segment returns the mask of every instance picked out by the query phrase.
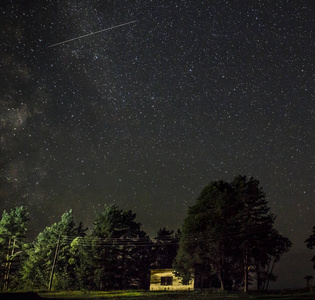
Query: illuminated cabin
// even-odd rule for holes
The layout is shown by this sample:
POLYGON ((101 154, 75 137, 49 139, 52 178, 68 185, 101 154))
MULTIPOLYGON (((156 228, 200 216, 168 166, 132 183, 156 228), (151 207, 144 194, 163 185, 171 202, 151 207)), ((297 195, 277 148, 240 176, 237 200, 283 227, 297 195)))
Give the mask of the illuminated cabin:
POLYGON ((154 269, 156 270, 151 270, 150 281, 150 290, 193 290, 194 288, 194 284, 193 280, 189 285, 184 285, 181 283, 181 279, 180 277, 176 277, 173 272, 173 269, 154 269))

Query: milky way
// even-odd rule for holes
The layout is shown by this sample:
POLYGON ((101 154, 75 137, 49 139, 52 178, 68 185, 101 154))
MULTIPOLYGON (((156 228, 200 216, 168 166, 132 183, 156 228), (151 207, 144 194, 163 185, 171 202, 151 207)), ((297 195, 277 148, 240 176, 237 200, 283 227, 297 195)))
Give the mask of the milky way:
POLYGON ((1 1, 1 44, 0 100, 1 122, 1 172, 3 184, 0 207, 1 211, 22 204, 29 208, 34 235, 47 226, 58 220, 63 212, 72 208, 77 219, 91 226, 97 212, 106 204, 118 204, 120 208, 133 210, 146 231, 152 236, 163 226, 175 229, 180 227, 189 206, 193 204, 203 186, 215 179, 232 180, 235 175, 242 174, 259 179, 273 212, 277 215, 276 228, 290 238, 294 245, 279 271, 291 265, 286 271, 287 278, 279 280, 279 285, 303 284, 304 272, 312 272, 310 260, 312 254, 303 244, 315 224, 314 183, 314 7, 309 1, 73 1, 48 1, 1 1), (137 20, 134 24, 92 35, 53 47, 48 46, 132 21, 137 20))

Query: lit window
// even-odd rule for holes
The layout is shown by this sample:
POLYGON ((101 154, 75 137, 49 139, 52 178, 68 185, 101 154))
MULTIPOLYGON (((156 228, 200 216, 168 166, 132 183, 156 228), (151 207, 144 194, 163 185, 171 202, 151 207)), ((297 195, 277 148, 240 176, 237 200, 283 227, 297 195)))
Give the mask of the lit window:
POLYGON ((173 277, 169 276, 167 277, 161 277, 161 285, 173 285, 173 277))

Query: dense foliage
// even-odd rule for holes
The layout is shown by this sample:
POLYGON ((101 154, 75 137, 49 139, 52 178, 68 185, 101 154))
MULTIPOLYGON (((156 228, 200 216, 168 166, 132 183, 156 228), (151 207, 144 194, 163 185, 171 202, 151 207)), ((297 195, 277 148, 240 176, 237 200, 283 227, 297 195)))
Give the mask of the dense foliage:
POLYGON ((49 289, 68 290, 84 289, 95 290, 105 290, 135 288, 147 288, 149 283, 150 258, 152 243, 145 232, 141 230, 141 224, 134 221, 136 215, 130 211, 119 210, 116 206, 105 206, 104 210, 97 216, 90 234, 87 236, 81 222, 77 228, 74 222, 74 218, 71 210, 63 215, 60 222, 52 225, 39 234, 35 242, 31 244, 28 250, 28 258, 23 267, 23 281, 25 285, 34 289, 49 289))
POLYGON ((44 290, 50 289, 59 290, 104 290, 138 288, 149 288, 150 268, 161 267, 162 261, 170 267, 175 256, 178 239, 172 230, 160 229, 157 235, 155 244, 141 228, 141 224, 135 221, 136 215, 130 211, 119 210, 117 206, 112 206, 105 206, 103 211, 97 215, 92 229, 88 235, 81 222, 76 227, 72 210, 63 214, 60 221, 44 229, 32 243, 25 244, 25 236, 29 219, 27 211, 24 207, 19 207, 9 212, 4 211, 0 224, 0 254, 1 262, 0 275, 1 291, 21 289, 44 290))
POLYGON ((47 289, 49 285, 53 267, 54 258, 58 253, 58 263, 57 263, 54 271, 53 284, 56 289, 68 289, 74 287, 75 283, 74 273, 74 269, 69 262, 72 256, 70 250, 70 246, 69 241, 77 237, 79 231, 75 229, 74 217, 71 209, 70 211, 63 214, 60 222, 56 223, 49 227, 46 227, 43 232, 40 233, 34 242, 30 245, 28 251, 27 249, 28 258, 23 267, 23 281, 26 287, 31 287, 34 289, 47 289))
POLYGON ((185 284, 194 276, 197 285, 201 287, 219 287, 223 290, 237 289, 242 285, 246 292, 252 279, 256 279, 258 289, 267 288, 269 280, 276 279, 272 273, 273 267, 283 253, 287 252, 291 245, 290 241, 275 230, 273 226, 275 217, 270 211, 265 196, 257 180, 243 176, 238 176, 231 183, 219 180, 212 182, 203 189, 194 206, 190 207, 183 226, 179 249, 174 266, 177 272, 182 276, 185 284))
POLYGON ((9 282, 11 287, 17 287, 19 283, 21 263, 25 260, 25 255, 24 251, 25 247, 25 241, 27 229, 27 224, 29 220, 28 213, 25 207, 21 206, 13 209, 9 212, 4 211, 2 215, 2 219, 0 221, 0 283, 3 291, 8 290, 9 282))
POLYGON ((92 233, 92 237, 96 238, 97 243, 93 245, 96 250, 97 255, 95 263, 97 270, 94 276, 100 285, 97 288, 101 290, 116 289, 124 289, 136 287, 145 288, 149 286, 149 280, 150 258, 152 245, 149 238, 141 228, 141 224, 135 221, 136 215, 130 211, 118 210, 117 206, 108 206, 97 216, 92 233))
POLYGON ((151 266, 152 269, 168 269, 172 268, 173 260, 175 259, 178 249, 178 245, 180 234, 179 229, 176 233, 172 230, 168 230, 164 227, 159 230, 155 238, 156 242, 153 249, 153 260, 151 266))
MULTIPOLYGON (((76 225, 72 210, 63 214, 60 221, 45 228, 32 243, 26 243, 26 235, 29 218, 27 210, 23 207, 18 207, 8 212, 4 211, 0 223, 0 287, 2 291, 23 289, 32 290, 114 290, 138 288, 149 289, 150 269, 166 269, 174 267, 184 284, 195 278, 195 287, 219 287, 224 290, 236 289, 243 286, 245 291, 254 279, 257 283, 257 289, 266 289, 270 280, 276 279, 272 273, 274 265, 291 246, 290 241, 276 231, 273 227, 275 217, 270 211, 264 194, 257 180, 238 175, 232 182, 218 181, 212 182, 203 189, 194 206, 190 207, 181 231, 175 232, 164 227, 159 230, 153 240, 141 229, 141 224, 136 221, 136 215, 131 211, 124 211, 113 205, 107 206, 96 216, 93 227, 87 232, 82 223, 76 225)), ((314 247, 314 234, 306 241, 309 248, 314 247)))

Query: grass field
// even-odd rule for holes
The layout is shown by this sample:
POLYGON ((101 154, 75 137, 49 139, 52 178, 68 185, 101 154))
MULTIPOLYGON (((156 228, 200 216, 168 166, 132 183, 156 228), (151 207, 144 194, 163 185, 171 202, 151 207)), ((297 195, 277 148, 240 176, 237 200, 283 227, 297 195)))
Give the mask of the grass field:
POLYGON ((297 290, 293 291, 287 290, 289 291, 273 291, 264 293, 250 292, 248 294, 238 293, 221 293, 199 292, 196 291, 192 292, 160 292, 138 291, 122 291, 100 292, 59 292, 17 293, 0 293, 0 300, 16 300, 23 299, 36 300, 44 299, 48 300, 77 299, 83 300, 84 299, 124 299, 129 300, 133 299, 140 300, 146 300, 153 299, 157 300, 186 299, 195 300, 199 299, 220 300, 230 299, 228 300, 239 299, 261 299, 270 300, 274 299, 281 300, 293 300, 304 299, 315 300, 315 292, 312 293, 305 290, 297 290))

